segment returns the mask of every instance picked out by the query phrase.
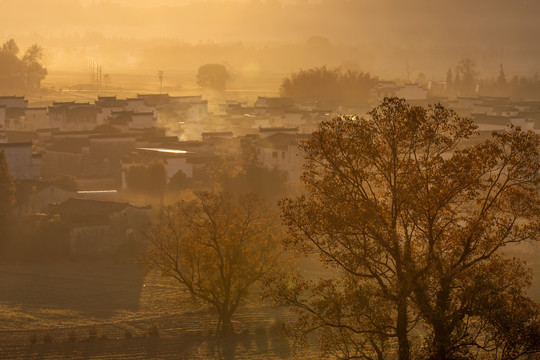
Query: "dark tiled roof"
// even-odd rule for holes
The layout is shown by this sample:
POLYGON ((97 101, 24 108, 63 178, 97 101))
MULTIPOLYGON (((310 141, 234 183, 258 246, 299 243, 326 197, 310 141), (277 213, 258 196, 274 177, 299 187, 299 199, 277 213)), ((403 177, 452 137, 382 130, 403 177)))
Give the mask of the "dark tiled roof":
POLYGON ((0 143, 0 150, 1 148, 14 147, 23 147, 32 146, 32 142, 15 142, 11 143, 0 143))
POLYGON ((270 127, 266 128, 262 127, 259 127, 259 132, 263 132, 261 133, 268 132, 281 132, 285 133, 294 132, 298 132, 298 127, 293 128, 279 127, 270 127))
POLYGON ((88 145, 88 141, 85 139, 78 139, 69 138, 63 139, 55 142, 46 150, 49 151, 69 153, 82 153, 83 147, 88 145))
POLYGON ((0 96, 0 99, 24 99, 24 96, 0 96))
POLYGON ((280 149, 286 150, 289 146, 298 144, 298 136, 295 134, 277 133, 266 138, 259 140, 258 146, 263 148, 280 149))
POLYGON ((92 139, 115 139, 136 138, 140 135, 139 134, 133 133, 118 133, 114 134, 100 134, 90 135, 89 138, 92 139))
POLYGON ((202 135, 202 137, 221 136, 233 136, 233 132, 203 132, 202 135))
POLYGON ((138 139, 136 140, 140 142, 157 143, 178 143, 178 136, 144 136, 136 138, 138 139))
MULTIPOLYGON (((75 135, 89 135, 94 134, 96 133, 92 130, 85 130, 83 131, 52 131, 52 135, 54 136, 75 135)), ((54 130, 54 128, 49 129, 52 130, 54 130)))

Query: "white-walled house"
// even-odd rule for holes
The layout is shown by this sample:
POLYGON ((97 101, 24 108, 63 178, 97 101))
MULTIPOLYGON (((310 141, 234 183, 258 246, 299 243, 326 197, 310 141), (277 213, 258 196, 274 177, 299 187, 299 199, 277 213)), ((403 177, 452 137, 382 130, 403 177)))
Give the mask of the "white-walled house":
POLYGON ((191 122, 200 122, 208 117, 208 102, 202 99, 202 95, 198 95, 194 96, 170 96, 169 98, 170 104, 169 108, 177 113, 184 118, 184 121, 191 122))
POLYGON ((294 182, 298 180, 302 172, 303 156, 299 144, 307 137, 304 135, 291 134, 283 133, 276 133, 272 135, 261 139, 257 145, 257 157, 262 166, 268 169, 275 169, 286 172, 288 181, 294 182))
POLYGON ((4 106, 7 108, 19 108, 23 109, 27 107, 28 105, 28 100, 23 97, 25 96, 0 96, 0 106, 4 106))
POLYGON ((98 124, 98 115, 100 112, 100 108, 94 104, 84 103, 77 103, 74 101, 69 102, 53 102, 53 105, 48 107, 49 121, 50 127, 58 128, 62 130, 75 131, 84 131, 93 130, 98 124))
POLYGON ((127 103, 124 109, 124 110, 131 111, 146 112, 153 111, 155 110, 155 106, 149 106, 145 104, 145 100, 142 98, 138 97, 136 98, 127 98, 126 101, 127 103))
POLYGON ((131 115, 132 119, 131 128, 136 129, 143 129, 152 128, 156 126, 156 119, 153 112, 151 111, 149 112, 135 112, 131 115))
POLYGON ((46 107, 33 107, 24 109, 24 130, 30 130, 45 129, 50 127, 48 112, 46 107))

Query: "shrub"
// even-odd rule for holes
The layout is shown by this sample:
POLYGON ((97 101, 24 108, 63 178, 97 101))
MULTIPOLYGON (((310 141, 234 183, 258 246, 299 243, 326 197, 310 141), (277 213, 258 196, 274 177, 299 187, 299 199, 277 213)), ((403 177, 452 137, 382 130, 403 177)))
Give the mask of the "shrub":
POLYGON ((91 327, 88 332, 88 338, 89 340, 93 340, 97 339, 97 329, 95 327, 91 327))
POLYGON ((148 335, 154 337, 158 337, 159 335, 159 328, 155 324, 151 326, 150 326, 148 330, 148 335))

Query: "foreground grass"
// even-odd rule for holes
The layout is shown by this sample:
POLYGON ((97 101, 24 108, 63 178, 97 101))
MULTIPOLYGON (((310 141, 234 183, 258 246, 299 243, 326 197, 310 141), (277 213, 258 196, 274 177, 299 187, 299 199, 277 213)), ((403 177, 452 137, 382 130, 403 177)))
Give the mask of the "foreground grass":
MULTIPOLYGON (((193 301, 185 292, 174 283, 161 277, 156 271, 146 272, 144 268, 132 262, 98 261, 71 261, 67 262, 32 264, 0 264, 0 286, 3 290, 0 294, 0 330, 16 330, 47 329, 94 325, 99 324, 117 324, 166 318, 182 316, 186 318, 183 324, 174 326, 184 331, 191 330, 197 331, 211 329, 215 326, 215 317, 211 309, 193 301), (190 314, 196 314, 195 319, 189 320, 190 314)), ((254 327, 259 320, 266 324, 283 315, 288 316, 286 311, 272 308, 269 303, 263 303, 260 299, 260 291, 255 291, 253 299, 246 305, 240 318, 254 327)))

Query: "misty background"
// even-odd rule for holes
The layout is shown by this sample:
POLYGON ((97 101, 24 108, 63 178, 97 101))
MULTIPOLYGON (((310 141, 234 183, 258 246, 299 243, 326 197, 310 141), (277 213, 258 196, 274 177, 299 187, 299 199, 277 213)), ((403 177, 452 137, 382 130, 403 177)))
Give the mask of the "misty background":
POLYGON ((105 73, 121 72, 128 73, 155 72, 158 68, 179 79, 169 79, 175 84, 181 81, 183 72, 191 74, 203 63, 224 63, 239 77, 260 79, 261 74, 273 73, 279 78, 299 69, 325 65, 335 67, 340 66, 370 73, 381 78, 414 81, 421 72, 430 80, 444 80, 448 69, 454 67, 461 58, 470 58, 476 63, 480 78, 495 78, 502 63, 507 76, 534 76, 538 71, 540 24, 537 20, 540 10, 540 2, 528 0, 507 1, 503 0, 456 1, 424 0, 401 1, 395 0, 370 1, 366 0, 250 0, 153 1, 131 0, 85 1, 63 0, 0 0, 1 40, 15 38, 22 49, 36 42, 45 48, 44 63, 50 73, 49 81, 57 81, 56 74, 64 72, 85 72, 89 57, 101 65, 105 73))

